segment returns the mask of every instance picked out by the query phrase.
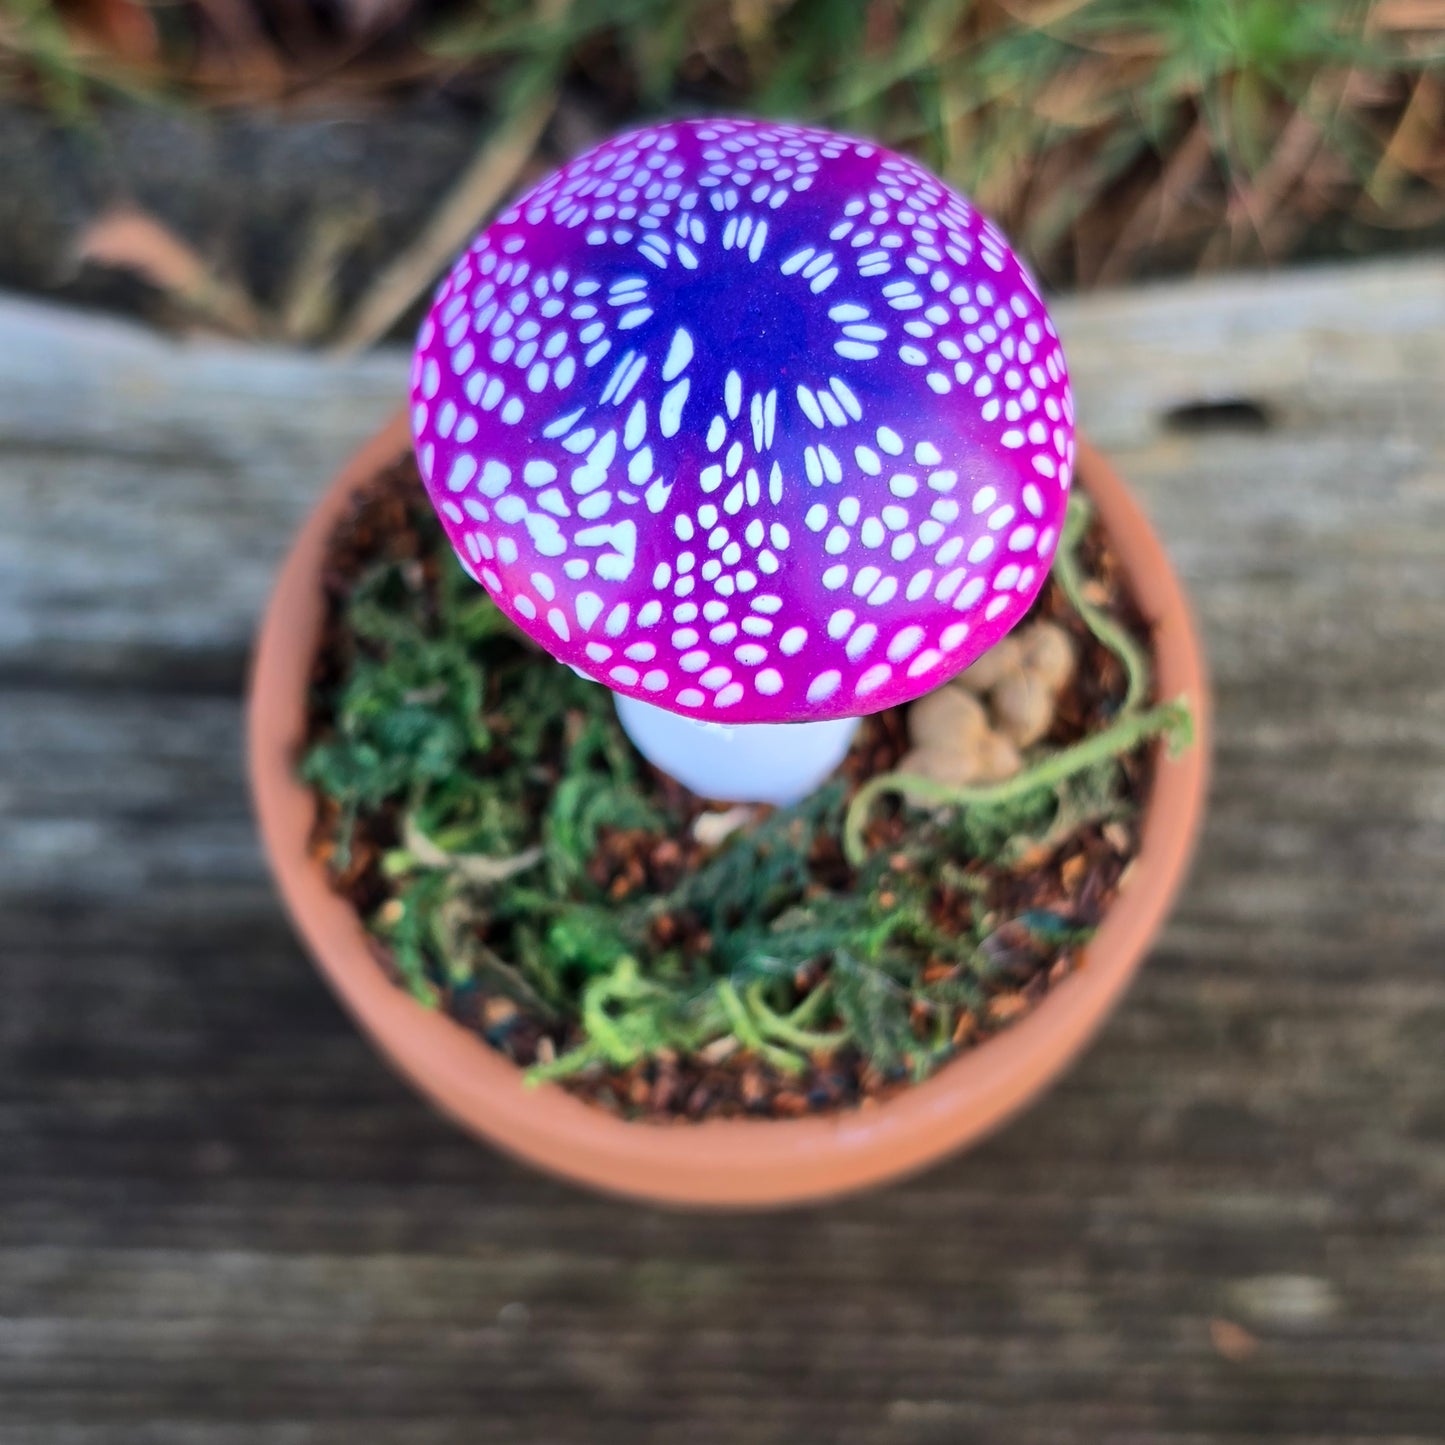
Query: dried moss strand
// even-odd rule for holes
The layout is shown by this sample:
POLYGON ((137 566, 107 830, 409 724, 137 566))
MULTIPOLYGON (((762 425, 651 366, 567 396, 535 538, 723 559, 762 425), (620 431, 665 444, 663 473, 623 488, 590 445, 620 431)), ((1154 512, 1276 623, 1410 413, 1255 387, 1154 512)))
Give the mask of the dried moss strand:
MULTIPOLYGON (((307 756, 306 775, 334 804, 333 847, 356 815, 369 826, 367 848, 391 892, 370 923, 386 945, 398 983, 438 1009, 476 998, 508 997, 543 1034, 526 1081, 573 1080, 580 1091, 609 1090, 612 1075, 650 1082, 649 1066, 704 1071, 724 1092, 766 1070, 764 1092, 817 1071, 850 1079, 856 1055, 883 1078, 924 1075, 952 1054, 960 1008, 978 1009, 991 990, 972 924, 937 933, 930 906, 938 886, 987 897, 1009 840, 1128 810, 1120 770, 1091 758, 1128 749, 1150 730, 1146 715, 1128 729, 1111 728, 1088 748, 1043 760, 1011 784, 946 792, 897 775, 870 784, 848 818, 856 862, 871 801, 890 788, 927 807, 958 800, 971 805, 944 826, 914 830, 904 867, 874 859, 852 879, 837 876, 829 847, 824 877, 814 856, 819 837, 839 838, 848 788, 841 779, 696 857, 669 889, 615 892, 595 862, 627 853, 629 833, 676 837, 689 820, 641 779, 603 691, 525 651, 493 603, 480 601, 427 516, 417 534, 436 556, 434 584, 404 559, 384 561, 361 576, 337 625, 347 667, 326 699, 333 710, 307 756), (653 925, 663 918, 684 919, 711 947, 658 949, 653 925), (960 976, 934 989, 916 976, 923 952, 956 960, 960 976), (799 969, 827 966, 799 997, 792 990, 799 969), (729 1043, 742 1057, 724 1065, 729 1043)), ((1061 591, 1134 680, 1146 676, 1077 589, 1095 586, 1080 545, 1088 513, 1071 510, 1061 591)), ((531 1027, 500 1045, 524 1059, 536 1033, 531 1027)))
POLYGON ((533 1064, 523 1072, 524 1083, 529 1087, 557 1081, 582 1072, 589 1068, 606 1062, 606 1055, 590 1039, 549 1061, 533 1064))
POLYGON ((1150 691, 1150 663, 1145 651, 1120 623, 1089 601, 1085 594, 1085 580, 1079 558, 1079 550, 1091 520, 1092 506, 1077 489, 1071 496, 1059 547, 1051 572, 1069 602, 1093 636, 1118 659, 1125 673, 1126 691, 1120 709, 1121 716, 1131 714, 1141 706, 1150 691))
POLYGON ((755 1018, 729 979, 720 979, 715 986, 715 993, 722 1006, 731 1030, 743 1047, 757 1054, 781 1070, 793 1074, 801 1073, 805 1067, 805 1061, 789 1051, 769 1043, 755 1018))
POLYGON ((1137 713, 1121 717, 1107 729, 1046 757, 1004 782, 988 785, 949 785, 925 777, 897 772, 879 775, 861 787, 849 806, 844 825, 844 853, 855 868, 868 857, 863 835, 870 809, 882 794, 900 794, 910 803, 927 807, 954 806, 996 808, 1035 792, 1055 788, 1071 777, 1091 767, 1121 757, 1155 736, 1166 736, 1174 752, 1192 741, 1192 717, 1183 698, 1137 713))
POLYGON ((795 1021, 802 1009, 817 1000, 821 1003, 825 996, 826 984, 820 984, 791 1015, 779 1015, 769 1006, 764 996, 766 986, 761 980, 751 985, 745 992, 746 1003, 760 1030, 779 1042, 811 1054, 833 1052, 847 1040, 844 1033, 837 1031, 823 1032, 802 1027, 795 1021))
POLYGON ((452 872, 467 882, 479 886, 487 886, 502 882, 542 861, 544 853, 540 846, 530 847, 509 858, 447 851, 423 832, 409 813, 403 821, 403 847, 388 854, 384 862, 389 872, 409 871, 411 867, 452 872))

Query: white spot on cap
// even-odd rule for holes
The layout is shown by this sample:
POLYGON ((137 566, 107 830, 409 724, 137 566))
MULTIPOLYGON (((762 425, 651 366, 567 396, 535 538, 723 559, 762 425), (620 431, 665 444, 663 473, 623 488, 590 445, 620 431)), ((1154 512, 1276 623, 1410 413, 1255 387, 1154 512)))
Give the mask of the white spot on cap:
POLYGON ((855 692, 860 696, 866 696, 876 691, 888 681, 892 674, 892 668, 887 663, 879 663, 867 669, 857 682, 855 692))
POLYGON ((927 593, 932 582, 933 574, 932 569, 925 568, 914 574, 910 580, 904 593, 908 601, 917 601, 927 593))
MULTIPOLYGON (((448 488, 454 492, 463 490, 470 484, 477 472, 477 465, 475 459, 469 455, 463 454, 456 458, 448 472, 447 481, 448 488)), ((500 463, 489 462, 488 466, 500 466, 500 463)), ((501 488, 496 492, 491 492, 487 495, 497 496, 501 488)))
POLYGON ((688 331, 679 327, 674 334, 663 367, 662 375, 664 382, 671 382, 687 367, 694 355, 693 341, 688 331))
POLYGON ((960 593, 954 604, 955 608, 963 609, 971 607, 978 601, 986 589, 985 579, 976 576, 966 584, 960 593))
POLYGON ((665 394, 659 407, 658 418, 659 427, 664 437, 673 437, 680 428, 682 411, 690 390, 690 379, 685 377, 665 394))
POLYGON ((840 378, 832 377, 829 382, 829 386, 843 408, 852 419, 856 421, 862 419, 862 408, 855 395, 852 391, 840 378))
POLYGON ((858 596, 863 596, 874 588, 882 576, 881 569, 875 566, 869 565, 860 569, 854 578, 852 591, 858 596))
POLYGON ((873 623, 866 623, 857 629, 849 639, 845 649, 850 660, 856 661, 866 653, 876 639, 879 630, 873 623))
POLYGON ((828 670, 815 677, 809 685, 806 695, 808 701, 812 703, 822 702, 834 694, 841 683, 841 674, 836 670, 828 670))
POLYGON ((887 648, 887 655, 890 661, 897 663, 904 661, 915 652, 924 638, 924 628, 912 624, 900 630, 892 639, 887 648))
POLYGON ((579 622, 584 630, 589 629, 603 610, 603 601, 597 594, 587 591, 577 595, 574 606, 579 622))

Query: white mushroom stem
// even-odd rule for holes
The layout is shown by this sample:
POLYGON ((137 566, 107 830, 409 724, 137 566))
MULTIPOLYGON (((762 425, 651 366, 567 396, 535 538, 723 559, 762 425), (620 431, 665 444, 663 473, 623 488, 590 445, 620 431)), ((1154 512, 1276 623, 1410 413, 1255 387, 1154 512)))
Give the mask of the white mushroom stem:
POLYGON ((797 802, 814 790, 839 764, 847 752, 859 723, 857 717, 804 723, 723 724, 696 720, 621 694, 615 699, 619 719, 630 740, 649 761, 698 795, 723 801, 768 803, 783 806, 797 802))

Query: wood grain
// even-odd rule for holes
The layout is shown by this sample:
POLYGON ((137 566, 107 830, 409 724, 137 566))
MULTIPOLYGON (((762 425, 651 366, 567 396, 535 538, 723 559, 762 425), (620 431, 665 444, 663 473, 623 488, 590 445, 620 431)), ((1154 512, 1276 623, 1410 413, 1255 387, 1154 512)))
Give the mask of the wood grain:
POLYGON ((1194 881, 1150 967, 1096 1047, 1046 1102, 981 1150, 894 1189, 832 1207, 759 1218, 674 1215, 587 1197, 514 1166, 454 1133, 392 1079, 332 1003, 289 937, 257 858, 241 779, 238 698, 250 629, 289 532, 341 458, 394 404, 405 360, 392 352, 338 365, 275 353, 175 347, 107 321, 0 303, 0 902, 0 1445, 449 1445, 454 1442, 1000 1442, 1311 1442, 1422 1445, 1445 1437, 1445 661, 1445 263, 1421 261, 1094 295, 1058 306, 1086 425, 1139 488, 1194 593, 1218 685, 1218 752, 1212 813, 1194 881))

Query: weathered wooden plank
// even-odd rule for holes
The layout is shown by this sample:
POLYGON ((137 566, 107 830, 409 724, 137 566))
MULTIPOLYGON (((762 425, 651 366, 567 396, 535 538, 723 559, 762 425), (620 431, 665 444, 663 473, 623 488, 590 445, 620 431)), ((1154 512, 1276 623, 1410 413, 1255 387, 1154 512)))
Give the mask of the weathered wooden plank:
MULTIPOLYGON (((344 454, 397 405, 406 359, 395 351, 333 364, 292 354, 198 343, 180 347, 121 323, 8 300, 0 309, 0 665, 67 666, 113 674, 136 664, 135 651, 194 653, 244 646, 283 542, 344 454)), ((1205 556, 1238 574, 1263 564, 1279 528, 1340 532, 1349 559, 1368 566, 1346 523, 1373 500, 1360 477, 1387 491, 1412 477, 1410 504, 1431 520, 1430 476, 1417 476, 1422 456, 1439 443, 1440 336, 1445 328, 1445 264, 1422 260, 1405 266, 1356 267, 1070 299, 1058 305, 1086 425, 1129 467, 1191 576, 1205 556), (1263 433, 1185 437, 1169 432, 1171 411, 1220 399, 1253 401, 1268 410, 1273 424, 1263 433), (1180 484, 1156 497, 1156 473, 1180 484), (1310 504, 1302 507, 1298 489, 1309 482, 1310 504)), ((1429 564, 1429 533, 1404 511, 1370 539, 1398 564, 1429 564)))
POLYGON ((299 354, 206 343, 178 345, 122 322, 7 299, 0 307, 0 666, 118 677, 172 658, 191 663, 219 652, 234 672, 284 544, 347 452, 397 408, 404 387, 405 359, 393 352, 336 364, 299 354))
POLYGON ((1214 806, 1194 883, 1151 966, 1099 1044, 1047 1102, 976 1153, 874 1197, 768 1219, 685 1217, 587 1198, 475 1147, 427 1112, 373 1058, 303 963, 274 907, 254 850, 239 769, 238 668, 271 565, 328 469, 384 410, 401 371, 395 355, 340 370, 274 354, 174 352, 122 328, 102 341, 158 400, 145 422, 94 384, 92 410, 72 426, 37 377, 104 363, 69 320, 28 310, 34 373, 0 344, 0 981, 0 1442, 628 1441, 1057 1442, 1427 1442, 1445 1433, 1445 1078, 1437 1062, 1445 1012, 1445 710, 1444 631, 1445 265, 1423 261, 1081 298, 1060 307, 1086 423, 1138 483, 1193 589, 1219 683, 1214 806), (1177 430, 1172 410, 1216 400, 1254 403, 1269 419, 1264 430, 1177 430), (45 540, 85 515, 64 570, 45 540), (1210 1331, 1222 1319, 1249 1332, 1235 1360, 1210 1331), (314 397, 324 436, 302 425, 314 397))

